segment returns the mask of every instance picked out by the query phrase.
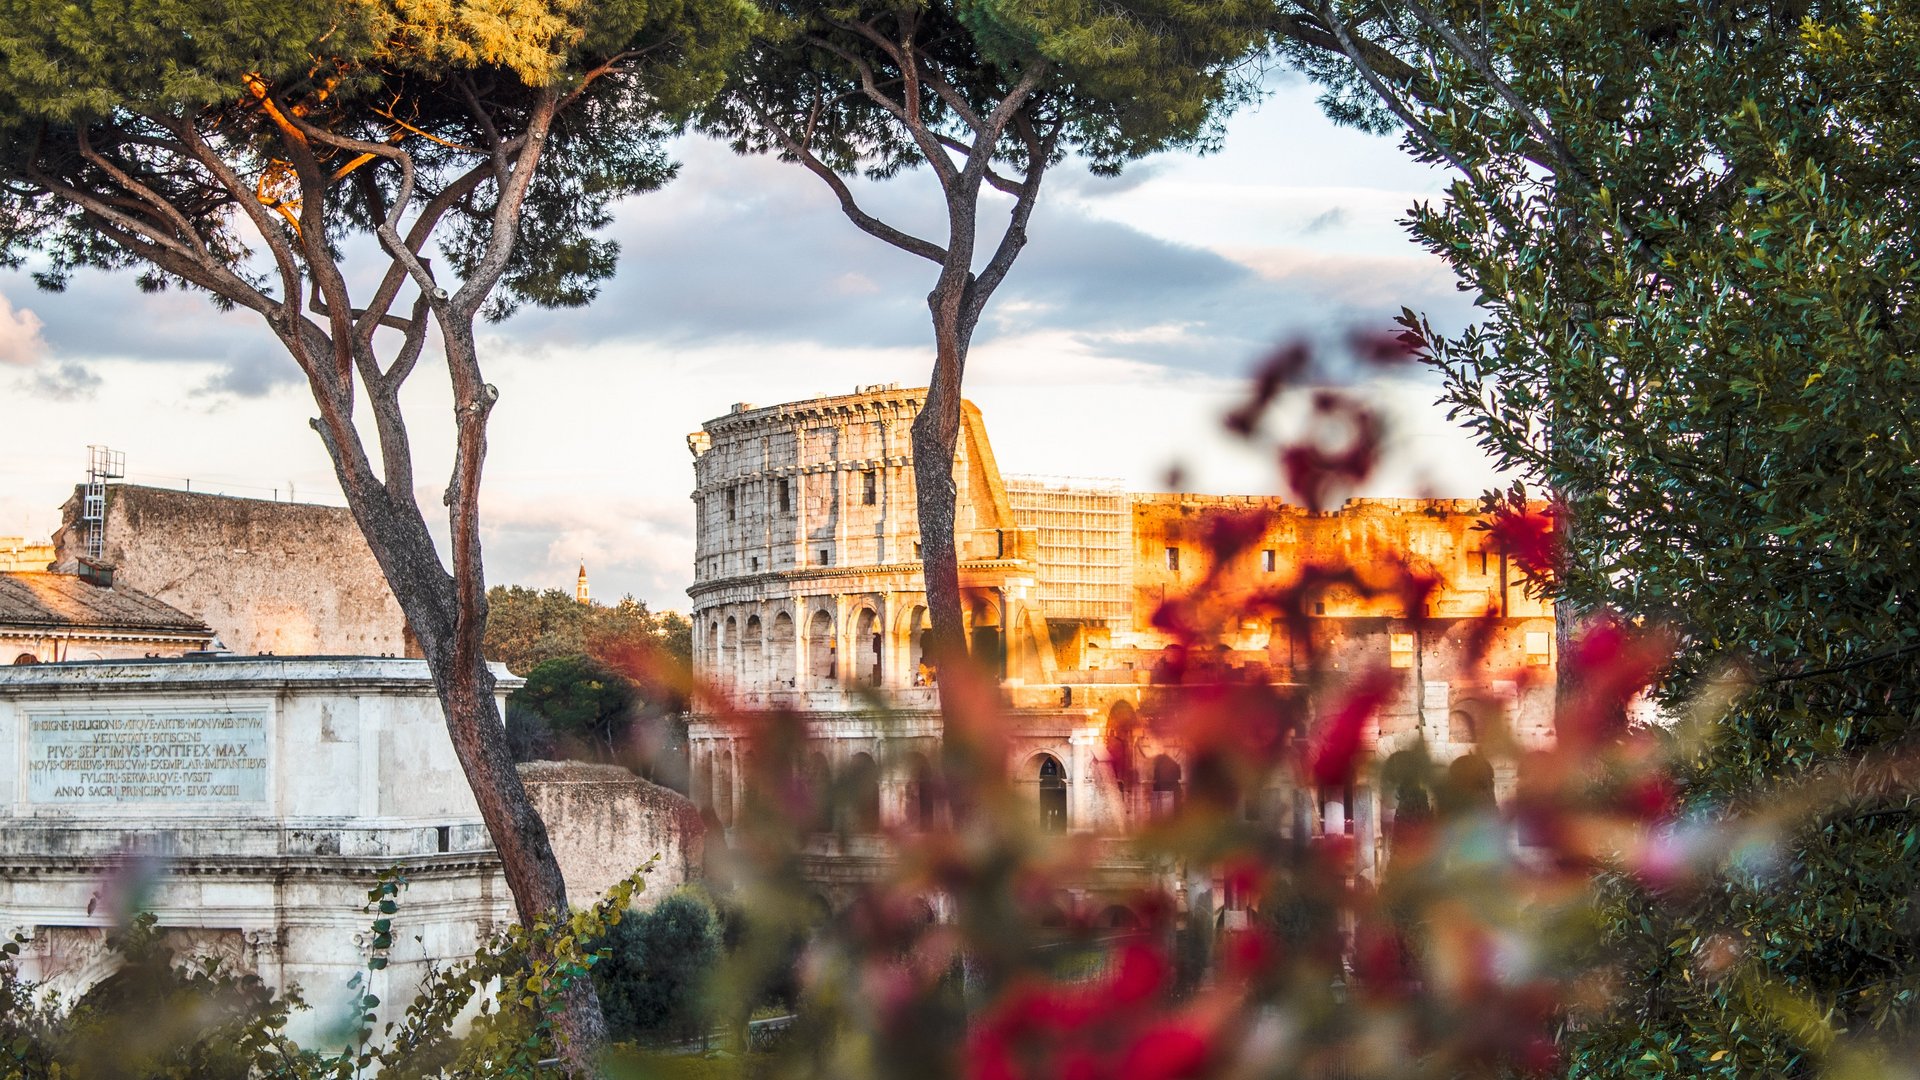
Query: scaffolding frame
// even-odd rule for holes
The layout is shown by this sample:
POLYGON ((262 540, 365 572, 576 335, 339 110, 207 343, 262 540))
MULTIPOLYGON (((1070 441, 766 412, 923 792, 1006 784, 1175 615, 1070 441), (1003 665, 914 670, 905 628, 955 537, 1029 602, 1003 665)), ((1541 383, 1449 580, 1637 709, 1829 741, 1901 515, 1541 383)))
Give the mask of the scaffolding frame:
POLYGON ((1120 623, 1131 615, 1131 501, 1119 480, 1013 476, 1003 480, 1016 524, 1035 529, 1037 542, 1037 597, 1044 613, 1054 619, 1120 623))

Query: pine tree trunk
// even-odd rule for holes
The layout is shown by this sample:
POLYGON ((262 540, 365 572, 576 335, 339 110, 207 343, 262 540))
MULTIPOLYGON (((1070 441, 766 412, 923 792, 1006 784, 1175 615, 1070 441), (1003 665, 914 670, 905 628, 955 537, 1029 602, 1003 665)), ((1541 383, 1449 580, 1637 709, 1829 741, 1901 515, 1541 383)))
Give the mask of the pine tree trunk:
POLYGON ((974 320, 966 317, 965 282, 954 288, 944 280, 929 298, 936 338, 936 358, 927 396, 911 428, 919 532, 921 537, 923 578, 931 622, 929 651, 938 671, 943 721, 950 726, 957 718, 953 710, 964 695, 948 692, 954 680, 971 678, 958 571, 957 522, 957 489, 954 477, 954 462, 961 423, 962 377, 974 320))

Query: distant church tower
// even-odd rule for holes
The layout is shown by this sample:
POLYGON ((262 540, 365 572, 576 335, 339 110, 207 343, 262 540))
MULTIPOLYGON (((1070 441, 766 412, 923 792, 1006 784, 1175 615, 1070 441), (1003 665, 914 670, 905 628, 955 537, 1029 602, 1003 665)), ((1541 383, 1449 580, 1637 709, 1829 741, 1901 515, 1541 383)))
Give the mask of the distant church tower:
POLYGON ((578 603, 585 605, 590 603, 590 598, 588 576, 583 561, 577 574, 575 598, 578 603))

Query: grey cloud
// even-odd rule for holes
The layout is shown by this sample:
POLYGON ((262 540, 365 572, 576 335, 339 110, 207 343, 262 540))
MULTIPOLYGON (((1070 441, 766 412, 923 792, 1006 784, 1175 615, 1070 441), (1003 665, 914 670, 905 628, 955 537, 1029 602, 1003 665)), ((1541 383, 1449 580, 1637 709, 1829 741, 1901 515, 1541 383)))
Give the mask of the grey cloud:
POLYGON ((81 363, 73 361, 62 361, 48 365, 43 365, 30 376, 19 380, 19 386, 26 393, 51 400, 65 402, 92 399, 105 380, 81 363))
MULTIPOLYGON (((141 361, 214 363, 222 369, 198 389, 200 393, 258 396, 277 386, 300 381, 299 370, 256 314, 244 311, 219 312, 204 294, 178 290, 142 294, 130 274, 89 271, 76 274, 65 292, 36 294, 31 307, 43 322, 41 334, 53 355, 66 364, 89 360, 128 358, 141 361)), ((0 292, 26 297, 34 286, 23 272, 0 274, 0 292)))
POLYGON ((1351 216, 1348 210, 1341 206, 1334 206, 1310 219, 1302 228, 1303 234, 1312 235, 1335 229, 1348 223, 1351 216))

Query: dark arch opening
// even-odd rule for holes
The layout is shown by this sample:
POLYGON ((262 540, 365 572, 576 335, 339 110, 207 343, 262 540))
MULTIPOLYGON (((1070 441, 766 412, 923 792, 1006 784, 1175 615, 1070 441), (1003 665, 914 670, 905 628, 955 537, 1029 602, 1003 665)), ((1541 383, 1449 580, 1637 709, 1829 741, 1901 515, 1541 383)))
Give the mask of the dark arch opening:
POLYGON ((1153 758, 1152 769, 1151 815, 1156 820, 1170 817, 1178 810, 1181 799, 1182 771, 1180 765, 1167 755, 1163 754, 1153 758))
POLYGON ((1064 833, 1067 829, 1067 787, 1063 766, 1051 755, 1042 755, 1038 766, 1039 802, 1039 817, 1042 831, 1050 833, 1064 833))

